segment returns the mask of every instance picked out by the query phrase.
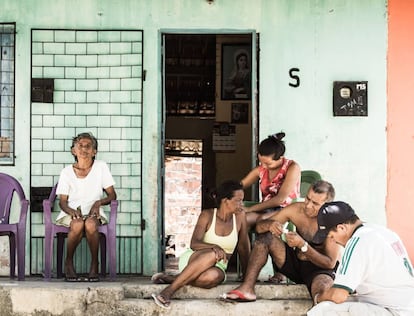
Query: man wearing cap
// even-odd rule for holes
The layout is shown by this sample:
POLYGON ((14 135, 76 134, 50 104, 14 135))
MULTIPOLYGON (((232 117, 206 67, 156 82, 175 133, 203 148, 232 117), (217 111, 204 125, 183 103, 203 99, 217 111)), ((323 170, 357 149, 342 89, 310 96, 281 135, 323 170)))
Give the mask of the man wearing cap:
POLYGON ((314 293, 322 292, 323 289, 328 288, 333 284, 334 270, 340 257, 341 247, 331 240, 321 245, 315 246, 310 242, 318 229, 317 222, 317 216, 320 208, 325 202, 333 200, 335 193, 333 186, 329 182, 321 180, 316 182, 310 187, 304 202, 293 203, 274 214, 271 218, 256 223, 256 230, 258 234, 250 256, 246 273, 243 283, 235 289, 222 295, 221 298, 227 301, 247 302, 256 301, 254 288, 258 275, 265 264, 270 254, 279 271, 296 283, 306 284, 310 294, 314 297, 314 293), (296 232, 284 232, 283 224, 289 221, 296 226, 296 232), (286 242, 281 239, 282 232, 286 242))
POLYGON ((315 295, 314 300, 315 306, 308 312, 308 316, 325 315, 396 315, 404 316, 414 315, 414 271, 406 250, 398 235, 385 227, 371 224, 363 223, 355 213, 351 206, 344 202, 337 201, 324 204, 321 208, 318 215, 318 230, 313 241, 317 243, 331 239, 345 247, 341 262, 338 268, 333 286, 315 295))

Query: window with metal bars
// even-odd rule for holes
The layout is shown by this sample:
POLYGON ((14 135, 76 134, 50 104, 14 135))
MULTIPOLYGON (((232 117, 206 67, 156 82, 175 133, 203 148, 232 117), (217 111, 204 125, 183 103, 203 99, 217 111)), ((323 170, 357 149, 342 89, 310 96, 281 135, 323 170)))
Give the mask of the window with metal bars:
POLYGON ((15 105, 15 23, 0 23, 0 165, 7 165, 14 164, 14 150, 15 130, 14 125, 15 119, 15 113, 14 109, 15 105))

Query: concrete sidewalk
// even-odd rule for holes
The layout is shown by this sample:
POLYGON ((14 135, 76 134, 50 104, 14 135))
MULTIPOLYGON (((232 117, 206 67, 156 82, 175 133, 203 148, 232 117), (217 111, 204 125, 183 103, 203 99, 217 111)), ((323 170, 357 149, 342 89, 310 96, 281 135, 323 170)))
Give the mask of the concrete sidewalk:
POLYGON ((305 315, 307 310, 313 305, 305 286, 301 285, 274 285, 262 282, 258 282, 256 286, 257 301, 248 303, 229 303, 218 300, 220 294, 227 292, 240 284, 230 278, 226 284, 207 290, 187 286, 179 290, 174 297, 169 310, 158 307, 151 298, 151 294, 160 292, 166 285, 158 285, 152 284, 149 277, 119 276, 116 281, 86 282, 71 283, 54 279, 50 282, 43 281, 43 278, 27 277, 25 281, 16 281, 5 278, 0 278, 0 316, 66 316, 73 315, 77 316, 92 315, 107 316, 152 315, 245 315, 277 315, 290 316, 305 315))

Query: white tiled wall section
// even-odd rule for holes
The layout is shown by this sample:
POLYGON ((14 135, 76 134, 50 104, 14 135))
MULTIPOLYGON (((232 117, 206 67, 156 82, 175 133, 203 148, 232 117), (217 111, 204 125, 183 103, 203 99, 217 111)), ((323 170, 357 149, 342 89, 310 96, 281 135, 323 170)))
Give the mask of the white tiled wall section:
POLYGON ((60 171, 64 166, 74 161, 70 151, 71 138, 80 132, 91 131, 98 139, 99 145, 97 158, 104 160, 109 164, 116 182, 116 187, 121 204, 120 211, 126 213, 119 217, 122 228, 118 231, 127 235, 132 233, 132 221, 129 214, 140 211, 141 174, 142 96, 142 31, 32 30, 32 78, 54 78, 54 103, 32 103, 32 186, 51 186, 57 181, 60 171))

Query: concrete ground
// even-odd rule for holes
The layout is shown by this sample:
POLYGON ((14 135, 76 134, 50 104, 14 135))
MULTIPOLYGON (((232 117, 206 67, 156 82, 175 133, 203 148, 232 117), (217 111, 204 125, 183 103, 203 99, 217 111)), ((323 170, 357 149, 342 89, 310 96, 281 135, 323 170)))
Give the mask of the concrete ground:
POLYGON ((118 276, 115 281, 108 281, 104 279, 97 283, 87 282, 68 283, 63 280, 52 279, 49 283, 45 281, 40 277, 27 277, 25 281, 17 281, 4 277, 0 278, 0 316, 70 316, 96 315, 109 316, 150 315, 247 315, 281 315, 285 316, 296 315, 305 315, 312 304, 306 287, 302 285, 274 285, 259 281, 256 286, 257 302, 235 303, 224 302, 218 299, 219 295, 237 287, 236 275, 228 277, 228 282, 215 288, 207 290, 187 286, 179 290, 174 297, 169 310, 163 309, 155 304, 151 298, 151 294, 160 292, 166 285, 157 285, 152 283, 149 277, 125 276, 118 276))

